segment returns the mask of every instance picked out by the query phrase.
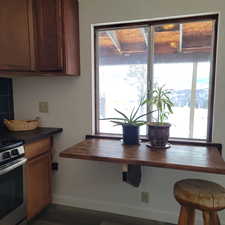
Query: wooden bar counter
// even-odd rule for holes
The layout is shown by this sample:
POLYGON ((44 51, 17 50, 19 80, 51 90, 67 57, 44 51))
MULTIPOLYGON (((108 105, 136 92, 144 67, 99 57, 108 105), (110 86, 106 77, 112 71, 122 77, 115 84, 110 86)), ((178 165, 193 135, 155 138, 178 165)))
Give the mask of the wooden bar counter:
POLYGON ((60 153, 60 156, 65 158, 78 159, 100 161, 116 163, 127 164, 137 164, 147 166, 167 168, 177 169, 220 174, 225 174, 225 163, 220 153, 220 149, 217 148, 217 146, 212 144, 203 146, 196 145, 180 144, 172 144, 170 148, 165 150, 155 150, 151 149, 146 146, 147 142, 139 145, 135 145, 131 146, 127 145, 123 145, 120 140, 109 139, 93 138, 89 138, 67 149, 60 153))

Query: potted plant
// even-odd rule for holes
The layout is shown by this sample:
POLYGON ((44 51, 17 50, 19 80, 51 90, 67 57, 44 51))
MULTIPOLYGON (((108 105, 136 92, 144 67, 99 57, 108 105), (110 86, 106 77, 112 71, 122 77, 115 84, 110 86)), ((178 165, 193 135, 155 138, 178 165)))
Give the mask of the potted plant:
POLYGON ((129 115, 127 115, 117 109, 113 109, 119 114, 120 114, 120 117, 112 118, 105 118, 101 120, 109 120, 117 126, 117 125, 121 125, 122 126, 123 134, 123 144, 133 145, 135 144, 139 144, 139 127, 147 123, 147 121, 141 119, 145 116, 151 113, 152 113, 152 111, 139 115, 138 113, 140 109, 143 104, 143 100, 142 102, 141 100, 137 108, 135 106, 129 115))
POLYGON ((168 119, 168 115, 173 113, 172 106, 173 108, 173 103, 170 98, 169 96, 171 92, 163 86, 161 87, 157 87, 153 90, 151 94, 151 98, 147 99, 143 102, 148 104, 151 108, 156 110, 156 118, 153 118, 153 122, 148 123, 148 136, 150 144, 150 147, 157 148, 165 148, 169 147, 168 143, 169 135, 169 131, 171 124, 164 121, 168 119))

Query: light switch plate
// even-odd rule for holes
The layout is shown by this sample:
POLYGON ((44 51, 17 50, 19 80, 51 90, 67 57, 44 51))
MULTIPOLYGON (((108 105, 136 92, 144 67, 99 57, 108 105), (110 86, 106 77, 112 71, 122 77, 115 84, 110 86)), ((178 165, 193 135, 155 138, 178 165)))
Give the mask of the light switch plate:
POLYGON ((48 102, 39 102, 39 112, 42 113, 48 113, 48 102))

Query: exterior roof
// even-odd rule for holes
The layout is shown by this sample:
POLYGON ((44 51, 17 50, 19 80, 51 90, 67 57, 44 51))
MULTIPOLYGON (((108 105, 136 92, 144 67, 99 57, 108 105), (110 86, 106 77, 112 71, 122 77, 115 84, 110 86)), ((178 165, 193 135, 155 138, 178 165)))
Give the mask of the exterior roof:
MULTIPOLYGON (((180 54, 191 55, 196 54, 205 55, 209 55, 211 52, 214 22, 211 20, 207 21, 195 22, 183 23, 182 25, 178 24, 173 24, 157 25, 153 27, 154 51, 155 56, 164 56, 174 54, 180 54)), ((130 56, 136 57, 141 54, 147 55, 148 35, 148 27, 135 27, 130 28, 119 28, 111 30, 104 30, 98 32, 99 42, 99 50, 101 57, 130 56)))

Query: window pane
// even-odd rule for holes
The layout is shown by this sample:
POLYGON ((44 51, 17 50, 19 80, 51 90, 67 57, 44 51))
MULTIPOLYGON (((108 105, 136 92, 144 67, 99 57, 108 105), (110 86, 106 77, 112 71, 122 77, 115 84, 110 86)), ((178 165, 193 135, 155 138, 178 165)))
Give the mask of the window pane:
POLYGON ((196 106, 194 116, 194 128, 193 133, 194 131, 194 137, 200 139, 205 139, 207 135, 207 130, 208 112, 208 108, 209 88, 210 66, 210 62, 199 62, 198 65, 196 91, 196 106))
POLYGON ((212 48, 213 29, 214 25, 213 21, 202 21, 193 23, 157 25, 153 27, 154 50, 153 55, 153 76, 154 86, 160 86, 165 85, 172 93, 172 99, 174 103, 174 113, 168 117, 168 122, 172 123, 171 132, 171 137, 185 138, 206 139, 207 137, 208 111, 209 89, 210 73, 212 48))
POLYGON ((173 109, 174 113, 169 116, 168 120, 172 125, 170 131, 172 137, 188 137, 189 133, 190 111, 189 105, 190 105, 191 86, 192 82, 192 77, 193 67, 192 63, 154 63, 154 82, 159 86, 165 85, 166 87, 172 91, 172 100, 175 105, 174 105, 173 109))
MULTIPOLYGON (((99 118, 120 117, 120 115, 113 109, 115 108, 126 114, 131 113, 133 107, 137 107, 142 97, 146 95, 147 89, 147 60, 148 56, 147 47, 147 39, 148 33, 146 28, 140 27, 141 28, 123 29, 118 29, 102 31, 97 32, 97 48, 98 58, 99 100, 99 118)), ((104 120, 99 120, 99 131, 102 133, 122 133, 122 129, 121 126, 114 126, 110 121, 104 120)), ((146 134, 146 126, 141 126, 141 134, 146 134)), ((146 107, 142 107, 139 113, 146 113, 146 107)))
MULTIPOLYGON (((101 120, 102 118, 121 117, 114 109, 115 108, 126 114, 130 114, 133 108, 138 106, 141 98, 146 96, 147 90, 151 92, 153 87, 165 85, 167 89, 171 90, 171 98, 174 103, 173 114, 169 116, 167 122, 171 122, 171 137, 180 138, 207 139, 208 117, 208 111, 210 96, 209 90, 211 86, 210 82, 211 78, 214 29, 214 20, 188 22, 188 19, 186 23, 174 23, 151 26, 147 24, 145 26, 125 28, 116 28, 105 30, 97 30, 96 35, 97 91, 97 100, 98 132, 103 133, 114 133, 121 134, 122 130, 121 126, 116 126, 108 120, 101 120), (152 38, 147 38, 150 32, 152 38)), ((147 112, 146 105, 139 111, 139 115, 147 112)), ((146 126, 141 126, 141 134, 146 135, 146 126)), ((153 120, 155 115, 150 118, 153 120)))

